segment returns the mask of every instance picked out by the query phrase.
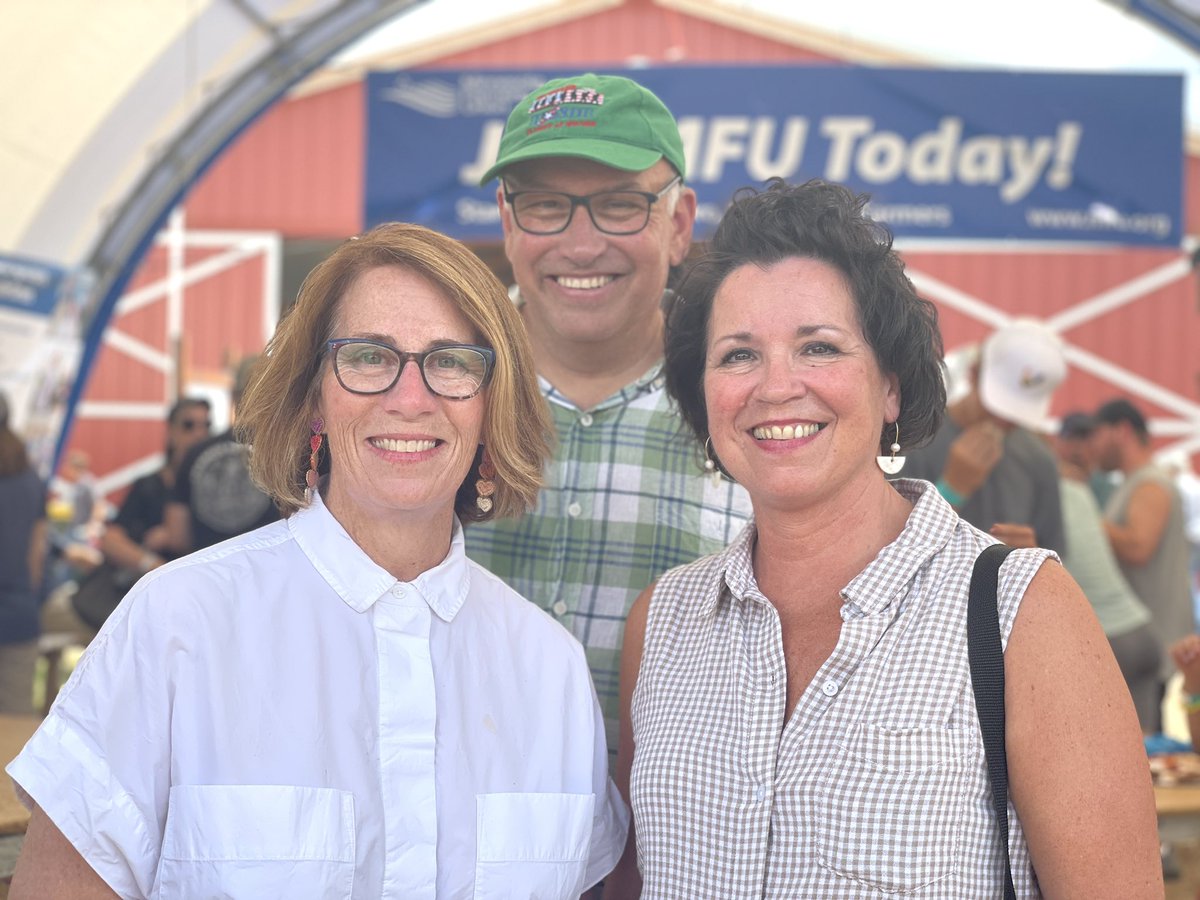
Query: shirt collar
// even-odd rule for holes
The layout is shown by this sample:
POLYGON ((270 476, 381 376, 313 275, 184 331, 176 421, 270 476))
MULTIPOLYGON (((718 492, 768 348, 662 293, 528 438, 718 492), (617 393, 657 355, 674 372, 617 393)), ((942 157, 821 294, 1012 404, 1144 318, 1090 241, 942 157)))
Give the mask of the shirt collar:
POLYGON ((843 598, 866 614, 882 611, 905 595, 917 572, 949 543, 960 521, 953 509, 930 483, 915 479, 898 479, 889 482, 903 497, 914 505, 904 528, 898 537, 883 548, 872 562, 850 582, 842 592, 843 598))
MULTIPOLYGON (((649 370, 632 383, 620 389, 601 402, 591 407, 590 411, 597 411, 629 403, 644 394, 661 389, 665 386, 665 377, 662 371, 663 363, 660 359, 649 370)), ((538 381, 542 394, 548 401, 557 405, 574 409, 575 405, 571 400, 557 390, 550 382, 538 374, 538 381)))
MULTIPOLYGON (((391 589, 401 583, 375 562, 361 549, 324 505, 319 493, 315 491, 310 505, 289 517, 288 527, 298 545, 329 586, 346 604, 357 612, 365 612, 375 603, 391 596, 391 589)), ((470 584, 470 571, 465 551, 462 527, 455 516, 449 550, 442 562, 422 573, 409 584, 444 622, 451 622, 465 602, 470 584)))
POLYGON ((755 522, 752 518, 722 554, 717 575, 700 601, 699 612, 702 617, 710 617, 715 614, 722 594, 727 591, 734 600, 765 600, 757 589, 752 563, 752 552, 757 534, 755 522))
MULTIPOLYGON (((909 585, 919 570, 949 542, 960 521, 953 509, 929 483, 914 479, 899 479, 889 482, 897 491, 915 505, 899 537, 883 548, 873 561, 841 591, 843 599, 867 614, 881 611, 906 594, 909 585)), ((722 595, 726 590, 733 600, 766 601, 757 586, 753 570, 752 554, 757 532, 753 519, 722 554, 717 577, 699 603, 699 615, 710 617, 715 614, 722 595)))

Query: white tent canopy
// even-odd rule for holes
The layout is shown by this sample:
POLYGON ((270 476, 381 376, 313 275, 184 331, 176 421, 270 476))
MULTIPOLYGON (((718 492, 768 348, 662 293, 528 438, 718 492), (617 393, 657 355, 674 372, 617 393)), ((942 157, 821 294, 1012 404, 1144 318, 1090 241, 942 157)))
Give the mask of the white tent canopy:
POLYGON ((0 219, 0 253, 57 263, 67 269, 90 265, 101 291, 127 265, 129 256, 185 189, 235 134, 289 87, 351 41, 416 0, 196 0, 186 3, 73 0, 10 0, 0 6, 0 32, 9 36, 0 63, 0 82, 8 86, 0 100, 0 172, 5 213, 0 219))

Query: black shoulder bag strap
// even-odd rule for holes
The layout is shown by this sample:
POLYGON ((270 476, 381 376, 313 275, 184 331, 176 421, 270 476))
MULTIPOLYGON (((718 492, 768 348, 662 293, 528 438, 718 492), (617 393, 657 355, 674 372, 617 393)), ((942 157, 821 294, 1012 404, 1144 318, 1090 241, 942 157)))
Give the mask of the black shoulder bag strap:
POLYGON ((1007 763, 1005 746, 1004 661, 999 629, 997 602, 998 573, 1003 560, 1013 548, 1001 543, 986 548, 976 560, 970 584, 967 619, 968 654, 973 688, 983 740, 995 814, 999 824, 1005 871, 1005 900, 1015 900, 1008 843, 1008 792, 1007 763))

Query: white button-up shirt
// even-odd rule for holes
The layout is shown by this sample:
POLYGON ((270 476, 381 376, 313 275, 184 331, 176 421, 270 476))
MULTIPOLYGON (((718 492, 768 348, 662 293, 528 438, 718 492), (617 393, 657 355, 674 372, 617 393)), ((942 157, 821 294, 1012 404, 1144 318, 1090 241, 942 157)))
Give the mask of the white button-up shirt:
POLYGON ((608 873, 622 852, 629 817, 609 778, 602 720, 581 647, 557 622, 465 557, 458 524, 446 560, 409 583, 400 583, 364 554, 319 501, 290 518, 177 561, 144 577, 108 621, 59 695, 49 717, 7 771, 94 868, 122 897, 342 898, 574 897, 608 873))

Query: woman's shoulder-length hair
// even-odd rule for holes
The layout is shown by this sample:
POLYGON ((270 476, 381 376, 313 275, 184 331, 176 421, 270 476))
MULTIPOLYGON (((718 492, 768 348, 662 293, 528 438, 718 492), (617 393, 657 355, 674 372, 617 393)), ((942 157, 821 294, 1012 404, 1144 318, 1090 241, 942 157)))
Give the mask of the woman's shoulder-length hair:
MULTIPOLYGON (((550 451, 552 424, 537 383, 529 342, 518 312, 501 283, 479 258, 460 242, 422 226, 389 222, 346 241, 307 275, 295 303, 280 322, 244 392, 235 417, 238 438, 251 444, 251 476, 286 516, 307 505, 304 493, 310 454, 311 424, 318 411, 322 379, 328 365, 326 342, 335 337, 341 301, 358 277, 368 270, 392 265, 417 273, 442 292, 474 327, 479 341, 496 351, 495 366, 485 392, 484 442, 496 470, 492 510, 484 514, 476 505, 479 453, 456 497, 455 511, 464 522, 517 515, 533 506, 542 482, 542 469, 550 451)), ((338 465, 326 447, 321 450, 323 474, 338 465)))

